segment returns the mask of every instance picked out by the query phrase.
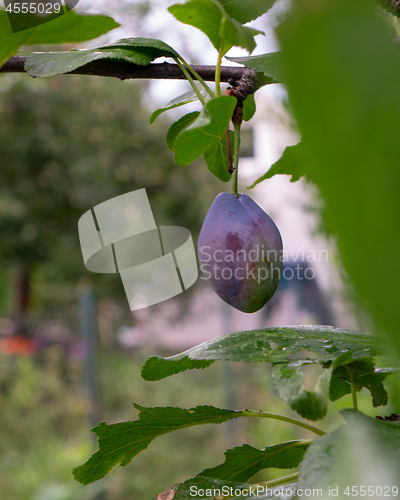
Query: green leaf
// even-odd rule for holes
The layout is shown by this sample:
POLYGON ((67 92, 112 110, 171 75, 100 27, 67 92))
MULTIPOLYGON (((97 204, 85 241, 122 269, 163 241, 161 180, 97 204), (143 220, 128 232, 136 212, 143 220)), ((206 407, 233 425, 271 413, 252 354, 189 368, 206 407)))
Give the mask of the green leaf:
MULTIPOLYGON (((264 329, 231 333, 203 343, 180 354, 166 358, 152 357, 147 360, 142 370, 142 377, 146 380, 158 380, 185 370, 195 368, 204 368, 206 365, 199 365, 199 361, 212 361, 217 360, 251 362, 265 361, 274 363, 291 361, 287 358, 293 354, 303 351, 311 351, 322 358, 319 362, 324 366, 328 366, 336 359, 344 353, 348 353, 353 360, 360 358, 368 358, 382 354, 381 342, 376 337, 361 334, 338 328, 323 325, 315 326, 305 326, 275 327, 264 329)), ((308 355, 300 357, 297 361, 311 362, 308 355)))
POLYGON ((249 94, 246 98, 243 103, 243 120, 246 121, 250 121, 251 119, 254 115, 256 111, 256 107, 254 94, 249 94))
MULTIPOLYGON (((164 112, 198 100, 197 94, 193 90, 181 95, 174 99, 169 102, 166 107, 158 109, 151 114, 150 119, 150 123, 153 123, 158 116, 164 112)), ((208 95, 205 90, 201 90, 201 94, 204 96, 208 95)))
POLYGON ((299 144, 286 147, 281 158, 271 166, 267 172, 253 183, 248 189, 251 189, 261 182, 274 176, 282 174, 291 175, 291 183, 299 180, 302 176, 306 174, 309 167, 309 163, 304 150, 303 144, 300 142, 299 144))
POLYGON ((275 52, 266 54, 244 57, 225 57, 229 60, 245 66, 256 71, 258 75, 258 87, 273 83, 281 83, 285 81, 284 76, 282 58, 281 52, 275 52))
POLYGON ((235 19, 229 16, 222 5, 218 0, 190 0, 184 4, 173 4, 168 10, 180 21, 200 29, 209 39, 218 52, 224 39, 223 54, 234 46, 239 46, 244 48, 251 52, 255 48, 256 44, 253 36, 263 33, 255 29, 243 26, 235 19))
POLYGON ((30 44, 77 43, 93 39, 118 27, 121 26, 111 18, 106 16, 96 15, 79 15, 71 11, 49 22, 37 27, 14 33, 12 32, 6 11, 0 9, 0 66, 17 52, 18 48, 25 44, 30 44))
POLYGON ((310 392, 304 389, 304 376, 300 369, 306 363, 297 361, 289 363, 278 363, 273 365, 272 370, 272 375, 274 384, 280 395, 291 408, 304 418, 315 421, 321 419, 326 415, 327 409, 329 390, 329 386, 331 375, 331 370, 324 370, 323 374, 318 378, 315 390, 315 392, 310 392))
POLYGON ((230 96, 219 96, 212 99, 206 103, 197 119, 188 127, 182 132, 178 136, 175 142, 175 161, 180 165, 188 165, 205 152, 215 143, 220 141, 224 137, 236 105, 236 99, 230 96))
POLYGON ((256 43, 254 37, 259 34, 264 34, 263 32, 249 27, 244 26, 234 19, 227 15, 222 17, 219 32, 220 39, 225 41, 225 46, 224 55, 232 46, 238 46, 248 50, 250 54, 256 46, 256 43), (229 49, 226 47, 229 46, 229 49))
MULTIPOLYGON (((216 177, 222 181, 226 182, 230 180, 232 176, 228 171, 227 144, 226 138, 223 138, 211 146, 204 154, 204 158, 206 162, 208 168, 216 177)), ((234 132, 230 131, 230 135, 232 156, 233 158, 234 132)))
POLYGON ((174 151, 174 147, 175 141, 180 132, 190 125, 190 124, 194 122, 197 117, 199 116, 200 112, 195 111, 195 112, 190 113, 183 116, 178 120, 171 125, 167 133, 166 138, 167 145, 170 151, 174 151))
MULTIPOLYGON (((152 500, 158 500, 166 498, 168 500, 188 500, 192 498, 195 498, 199 500, 213 500, 216 495, 221 496, 225 490, 229 495, 229 491, 242 490, 248 490, 251 486, 247 484, 242 485, 227 481, 222 481, 208 477, 197 476, 182 483, 178 484, 153 498, 152 500)), ((242 500, 243 496, 235 496, 238 500, 242 500)))
POLYGON ((373 399, 373 407, 386 405, 388 401, 388 395, 384 388, 383 383, 387 376, 397 370, 393 368, 375 368, 374 363, 370 360, 359 360, 337 367, 333 372, 329 392, 329 397, 332 402, 347 394, 351 394, 351 386, 349 370, 351 370, 353 375, 356 386, 356 390, 359 391, 364 387, 369 390, 373 399))
POLYGON ((178 373, 191 369, 203 369, 211 365, 215 361, 211 360, 200 360, 190 359, 187 355, 177 360, 173 359, 169 360, 167 358, 149 357, 142 369, 141 374, 142 378, 148 381, 157 381, 178 373))
POLYGON ((229 15, 241 23, 244 24, 253 20, 267 12, 271 8, 275 2, 275 0, 246 0, 245 2, 242 0, 219 0, 229 15))
POLYGON ((321 210, 324 224, 328 231, 336 237, 343 265, 355 291, 361 299, 380 335, 386 336, 389 353, 400 356, 400 336, 398 332, 398 312, 394 305, 399 301, 400 265, 400 232, 395 229, 400 219, 400 179, 398 137, 400 126, 400 54, 392 32, 388 30, 385 19, 378 15, 374 2, 339 0, 321 3, 319 9, 312 9, 309 2, 296 2, 295 8, 278 29, 289 97, 302 135, 307 138, 306 153, 310 163, 309 178, 316 183, 323 201, 321 210))
POLYGON ((350 484, 350 494, 353 485, 360 491, 359 485, 371 485, 370 497, 378 498, 382 495, 375 489, 378 485, 387 488, 392 496, 391 487, 398 485, 398 472, 400 468, 400 426, 398 422, 390 422, 378 420, 351 409, 347 409, 340 412, 346 423, 330 434, 316 439, 307 451, 301 466, 298 488, 322 490, 317 496, 327 498, 333 496, 345 498, 344 491, 350 484), (329 488, 334 489, 338 488, 338 493, 329 494, 329 488))
POLYGON ((83 484, 89 484, 104 477, 116 465, 125 466, 140 452, 146 448, 155 437, 186 427, 211 423, 218 424, 240 416, 241 412, 221 409, 210 406, 199 406, 189 410, 171 407, 146 408, 135 404, 135 408, 141 411, 138 420, 108 425, 104 421, 91 430, 98 436, 99 450, 93 454, 85 464, 74 469, 75 479, 83 484))
POLYGON ((289 441, 260 450, 252 447, 246 444, 242 446, 225 451, 225 462, 218 466, 202 471, 199 475, 221 480, 228 480, 232 482, 245 482, 260 471, 268 468, 287 469, 291 469, 297 467, 300 463, 310 443, 305 444, 301 441, 289 441))
POLYGON ((47 77, 70 72, 92 61, 104 59, 108 59, 127 62, 139 65, 148 65, 155 59, 159 57, 178 57, 177 53, 168 45, 158 40, 139 38, 121 39, 114 44, 95 48, 78 50, 74 49, 66 52, 56 52, 34 53, 29 56, 25 64, 25 69, 31 77, 47 77))

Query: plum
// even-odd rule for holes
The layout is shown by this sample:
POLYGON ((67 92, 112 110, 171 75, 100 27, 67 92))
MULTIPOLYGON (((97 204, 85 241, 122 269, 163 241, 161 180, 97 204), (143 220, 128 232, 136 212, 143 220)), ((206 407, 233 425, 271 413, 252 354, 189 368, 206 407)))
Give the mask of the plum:
POLYGON ((198 241, 198 255, 204 279, 209 279, 211 285, 215 292, 226 302, 242 312, 251 313, 260 309, 271 299, 279 283, 282 267, 282 240, 278 229, 270 217, 248 196, 244 194, 235 195, 228 193, 220 193, 213 202, 205 218, 198 241))

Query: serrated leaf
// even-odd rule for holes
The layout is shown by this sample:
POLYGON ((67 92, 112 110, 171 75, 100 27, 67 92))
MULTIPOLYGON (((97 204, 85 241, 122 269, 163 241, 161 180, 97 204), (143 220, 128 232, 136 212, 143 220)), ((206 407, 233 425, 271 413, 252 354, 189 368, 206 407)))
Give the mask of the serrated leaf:
POLYGON ((172 375, 191 369, 202 369, 211 365, 215 361, 211 360, 198 360, 190 359, 187 355, 178 360, 169 360, 164 358, 150 357, 146 362, 142 369, 141 374, 142 378, 148 381, 157 381, 172 375))
POLYGON ((256 44, 254 40, 254 36, 263 32, 247 27, 243 26, 235 19, 229 16, 222 5, 218 0, 190 0, 184 4, 173 4, 168 10, 180 21, 200 29, 209 39, 218 52, 224 39, 223 54, 234 46, 239 46, 244 48, 251 52, 255 48, 256 44))
POLYGON ((267 12, 273 5, 276 0, 246 0, 245 2, 242 0, 219 0, 229 15, 241 23, 244 24, 253 20, 267 12))
POLYGON ((250 54, 256 46, 256 43, 254 37, 259 34, 264 34, 264 32, 248 27, 244 26, 234 19, 227 15, 222 17, 219 31, 220 39, 225 41, 225 45, 230 46, 225 48, 224 55, 231 47, 238 46, 248 50, 250 54))
POLYGON ((286 147, 281 158, 271 166, 267 172, 253 183, 249 188, 249 189, 253 188, 262 181, 273 177, 273 176, 282 174, 291 175, 291 182, 295 182, 308 172, 309 164, 301 141, 299 144, 286 147))
POLYGON ((121 39, 114 44, 95 48, 78 50, 74 49, 64 52, 56 52, 34 53, 27 58, 25 65, 25 69, 30 76, 37 77, 47 77, 70 72, 92 61, 104 59, 118 60, 140 65, 148 65, 155 59, 159 57, 170 57, 174 58, 179 55, 169 46, 163 42, 153 39, 137 38, 121 39))
POLYGON ((291 408, 304 418, 315 421, 324 417, 327 411, 330 377, 331 379, 331 370, 325 370, 318 378, 314 393, 304 389, 304 376, 300 369, 305 363, 296 361, 289 363, 278 363, 273 365, 272 370, 272 376, 274 384, 280 395, 291 408))
POLYGON ((345 420, 345 425, 328 435, 316 439, 307 451, 301 465, 300 476, 298 487, 318 490, 322 489, 318 496, 325 498, 332 497, 329 493, 329 488, 338 488, 339 494, 333 496, 344 497, 343 493, 348 486, 356 485, 357 491, 361 491, 358 485, 371 485, 374 498, 378 498, 380 494, 375 494, 377 485, 388 488, 398 485, 398 472, 400 468, 400 425, 396 422, 390 422, 378 420, 351 409, 339 411, 345 420))
MULTIPOLYGON (((192 90, 192 91, 185 93, 172 100, 164 107, 158 109, 151 114, 150 119, 150 123, 152 124, 158 116, 164 112, 190 103, 198 100, 197 94, 192 90)), ((201 94, 205 97, 208 93, 204 90, 200 90, 201 94)))
MULTIPOLYGON (((229 491, 242 490, 248 490, 251 486, 247 484, 242 485, 227 481, 222 481, 208 477, 197 476, 175 485, 164 492, 152 498, 152 500, 170 500, 188 500, 192 498, 195 498, 199 500, 212 500, 219 492, 221 497, 225 487, 229 495, 229 491)), ((239 500, 243 498, 240 496, 235 496, 239 500)))
POLYGON ((206 151, 215 143, 220 141, 224 137, 237 102, 236 99, 230 96, 219 96, 212 99, 206 103, 197 119, 188 127, 184 131, 180 133, 176 139, 174 148, 175 154, 175 161, 180 165, 188 165, 200 156, 206 151))
MULTIPOLYGON (((230 180, 232 176, 228 171, 227 143, 226 138, 223 138, 211 146, 204 154, 204 158, 208 168, 216 177, 222 181, 226 182, 230 180)), ((230 135, 232 156, 233 156, 234 132, 230 131, 230 135)))
POLYGON ((387 376, 397 370, 393 368, 376 368, 372 360, 359 360, 339 366, 333 372, 329 392, 329 397, 332 402, 347 394, 351 394, 351 386, 349 370, 351 370, 353 376, 357 391, 361 391, 363 387, 367 388, 370 392, 373 399, 373 407, 386 405, 388 401, 388 396, 383 383, 387 376))
MULTIPOLYGON (((173 374, 189 369, 203 367, 198 365, 198 361, 211 361, 218 360, 229 361, 258 362, 265 361, 274 363, 283 362, 289 362, 289 356, 302 351, 312 352, 321 357, 319 363, 328 367, 333 361, 344 353, 348 353, 353 360, 360 358, 368 358, 382 354, 382 347, 379 339, 370 335, 364 335, 344 329, 321 325, 316 326, 307 325, 305 326, 271 327, 272 328, 238 332, 227 334, 203 343, 180 354, 166 358, 152 357, 147 360, 142 370, 142 377, 146 380, 159 380, 173 374), (179 371, 174 371, 177 363, 180 367, 179 371)), ((296 361, 310 362, 309 356, 303 356, 296 361)))
POLYGON ((6 11, 0 9, 0 67, 11 57, 17 52, 18 48, 25 44, 31 45, 36 44, 75 43, 90 40, 121 26, 111 18, 106 16, 96 15, 81 15, 71 11, 45 24, 19 32, 13 33, 8 18, 6 11))
POLYGON ((246 121, 250 121, 251 119, 254 115, 256 111, 256 107, 254 94, 249 94, 246 98, 243 103, 243 120, 246 121))
POLYGON ((245 66, 256 71, 258 75, 258 87, 273 83, 284 83, 284 74, 282 68, 282 57, 280 52, 273 52, 273 53, 244 57, 225 57, 229 60, 245 66))
POLYGON ((180 132, 193 123, 200 113, 196 111, 185 115, 171 125, 166 135, 166 139, 167 145, 170 151, 174 151, 174 147, 175 141, 180 132))
POLYGON ((301 441, 289 441, 260 450, 246 444, 242 446, 225 451, 225 462, 218 466, 204 470, 199 475, 221 480, 228 480, 232 482, 245 482, 260 471, 268 468, 287 469, 291 469, 297 467, 300 463, 310 443, 305 444, 301 441))
POLYGON ((103 422, 91 430, 98 436, 99 450, 93 454, 85 464, 74 469, 75 479, 83 484, 88 484, 100 479, 106 475, 115 466, 125 466, 140 452, 146 448, 154 438, 163 434, 187 427, 211 423, 217 424, 240 416, 241 412, 221 409, 210 406, 199 406, 188 410, 179 408, 167 407, 146 408, 135 404, 135 408, 141 411, 138 420, 108 425, 103 422))

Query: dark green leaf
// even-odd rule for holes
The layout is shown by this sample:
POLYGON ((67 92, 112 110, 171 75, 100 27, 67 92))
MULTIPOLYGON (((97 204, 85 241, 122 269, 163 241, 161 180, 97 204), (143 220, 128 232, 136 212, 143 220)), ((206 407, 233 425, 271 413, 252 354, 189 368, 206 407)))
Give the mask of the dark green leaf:
POLYGON ((282 56, 280 52, 275 52, 273 53, 244 57, 225 57, 229 60, 243 65, 256 71, 259 77, 258 86, 259 87, 263 85, 274 83, 280 83, 284 82, 284 76, 282 68, 282 56))
POLYGON ((167 133, 166 138, 167 145, 170 151, 174 151, 174 144, 176 139, 180 132, 192 123, 193 123, 200 113, 196 111, 183 116, 178 120, 171 125, 167 133))
POLYGON ((139 65, 148 65, 155 59, 162 56, 169 57, 177 57, 177 53, 165 43, 158 40, 138 38, 131 38, 129 39, 122 39, 114 44, 90 49, 77 50, 75 49, 65 52, 56 52, 34 53, 29 56, 25 64, 25 69, 29 75, 36 77, 47 77, 70 72, 92 61, 103 59, 119 60, 139 65))
POLYGON ((209 39, 215 48, 219 50, 223 39, 224 40, 223 55, 233 46, 239 46, 244 48, 251 52, 255 48, 256 44, 254 40, 254 36, 262 32, 243 26, 235 19, 229 16, 222 5, 216 0, 190 0, 184 4, 176 4, 171 6, 168 10, 180 21, 200 29, 209 39))
MULTIPOLYGON (((160 495, 165 494, 166 499, 173 498, 173 500, 188 500, 192 498, 195 498, 199 500, 212 500, 217 496, 222 496, 225 490, 225 496, 229 495, 229 491, 242 490, 248 490, 251 485, 243 485, 227 481, 222 481, 208 477, 197 476, 179 484, 178 484, 153 498, 153 500, 158 500, 165 498, 160 495), (175 495, 172 497, 172 492, 175 495)), ((242 500, 242 496, 236 497, 238 500, 242 500)))
POLYGON ((191 369, 202 369, 211 365, 215 361, 211 360, 198 360, 190 359, 187 355, 178 360, 154 357, 150 357, 146 362, 142 369, 141 374, 142 378, 148 381, 156 381, 181 372, 191 369))
POLYGON ((218 0, 224 7, 226 11, 231 17, 244 24, 253 20, 267 12, 272 6, 275 2, 275 0, 246 0, 245 2, 242 0, 218 0))
MULTIPOLYGON (((223 138, 211 146, 204 154, 204 158, 206 162, 208 168, 216 177, 222 181, 226 182, 230 180, 232 176, 228 171, 227 145, 226 138, 223 138)), ((230 135, 232 155, 233 156, 234 133, 230 130, 230 135)))
POLYGON ((91 430, 98 436, 99 450, 93 454, 85 464, 74 469, 75 479, 83 484, 89 484, 104 477, 114 467, 118 465, 123 466, 127 465, 136 455, 147 447, 153 439, 160 435, 191 426, 213 423, 217 424, 240 416, 240 412, 220 409, 210 406, 199 406, 189 410, 171 407, 144 408, 138 405, 133 405, 140 411, 139 420, 125 422, 109 425, 103 422, 91 430))
POLYGON ((310 8, 310 2, 295 2, 295 7, 278 30, 290 101, 303 136, 307 138, 307 156, 310 162, 309 178, 317 184, 323 200, 322 214, 325 227, 335 235, 346 272, 381 335, 386 335, 389 352, 400 355, 400 336, 398 332, 398 314, 396 306, 400 297, 400 232, 396 229, 400 218, 400 179, 398 137, 400 126, 400 54, 398 44, 393 42, 394 32, 389 32, 385 19, 378 15, 374 2, 339 0, 320 3, 318 9, 310 8))
POLYGON ((180 165, 188 165, 210 148, 210 146, 219 141, 224 137, 234 110, 236 103, 236 99, 229 96, 220 96, 212 99, 206 103, 197 119, 188 127, 182 132, 177 137, 174 148, 175 152, 175 161, 180 165))
MULTIPOLYGON (((142 371, 143 378, 147 380, 159 380, 175 373, 194 368, 203 368, 204 366, 199 366, 199 360, 206 361, 222 360, 227 361, 257 362, 264 361, 275 363, 289 361, 288 357, 292 354, 304 351, 310 351, 323 358, 319 361, 328 367, 333 361, 344 353, 348 352, 352 359, 373 357, 382 353, 381 345, 378 338, 368 335, 364 335, 338 328, 323 326, 306 326, 274 327, 266 329, 232 333, 214 339, 201 344, 180 354, 167 358, 152 357, 147 360, 142 371), (179 371, 175 368, 179 364, 179 371)), ((304 361, 309 362, 309 356, 303 357, 304 361)))
POLYGON ((326 413, 327 409, 329 390, 329 386, 331 375, 331 370, 324 370, 323 374, 318 378, 315 390, 315 392, 310 392, 304 389, 304 376, 301 369, 305 362, 295 362, 289 363, 277 363, 272 366, 272 375, 274 384, 280 395, 292 409, 304 418, 315 421, 324 417, 326 413))
POLYGON ((375 419, 351 409, 347 409, 340 412, 347 423, 330 434, 316 439, 307 451, 301 465, 301 473, 298 488, 322 489, 318 496, 327 498, 333 496, 344 498, 345 488, 350 485, 350 493, 353 485, 360 491, 359 485, 371 485, 374 499, 380 497, 376 489, 378 485, 389 489, 392 496, 391 486, 398 485, 398 472, 400 468, 400 426, 398 422, 388 422, 375 419), (329 495, 329 488, 334 489, 338 488, 338 494, 329 495))
POLYGON ((202 471, 199 475, 221 480, 228 480, 232 482, 245 482, 260 471, 267 468, 290 469, 298 466, 302 460, 305 452, 310 444, 303 444, 302 441, 289 441, 260 450, 252 447, 246 444, 242 446, 225 451, 225 462, 219 466, 202 471))
POLYGON ((246 98, 243 103, 243 120, 246 121, 250 121, 251 119, 254 115, 256 111, 256 106, 255 101, 254 94, 249 94, 246 98))
MULTIPOLYGON (((192 89, 192 91, 186 93, 170 101, 167 105, 168 106, 158 109, 151 114, 150 119, 150 123, 153 123, 158 116, 164 112, 198 100, 196 93, 192 89)), ((201 91, 203 96, 207 95, 206 91, 201 91)))
POLYGON ((291 182, 294 182, 300 179, 307 172, 309 164, 306 157, 302 143, 295 145, 286 147, 281 158, 271 166, 267 172, 253 183, 249 188, 249 189, 253 188, 262 181, 274 177, 272 176, 282 174, 291 175, 291 182))
POLYGON ((13 33, 9 22, 7 14, 4 10, 0 10, 0 66, 17 52, 18 48, 25 44, 30 44, 77 43, 93 39, 120 26, 111 17, 96 15, 79 15, 71 11, 49 22, 34 28, 29 29, 19 32, 13 33))
POLYGON ((329 393, 329 398, 334 401, 347 394, 351 394, 351 386, 349 370, 351 370, 356 386, 356 390, 359 391, 364 387, 369 390, 373 399, 373 407, 386 405, 388 401, 388 395, 384 388, 383 383, 387 376, 397 370, 390 368, 375 368, 374 363, 370 360, 358 360, 338 367, 333 371, 329 393))

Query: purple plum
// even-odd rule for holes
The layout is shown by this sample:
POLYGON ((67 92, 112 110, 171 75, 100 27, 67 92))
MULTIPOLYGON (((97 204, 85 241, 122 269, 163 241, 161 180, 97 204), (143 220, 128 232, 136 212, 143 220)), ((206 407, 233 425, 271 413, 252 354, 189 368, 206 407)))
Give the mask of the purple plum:
POLYGON ((203 223, 198 243, 198 255, 204 279, 209 279, 211 285, 215 292, 226 302, 242 312, 251 313, 260 309, 271 299, 279 283, 282 267, 282 240, 278 229, 270 217, 248 196, 244 194, 235 195, 228 193, 221 193, 214 200, 203 223))

